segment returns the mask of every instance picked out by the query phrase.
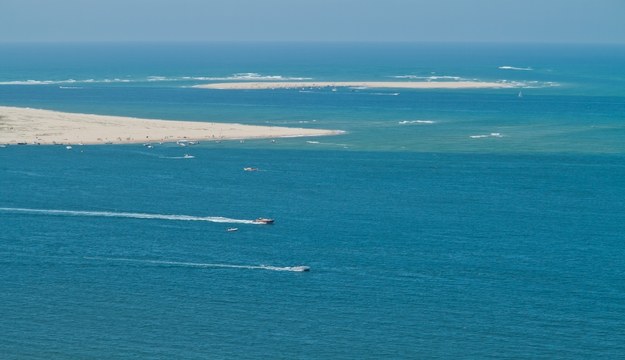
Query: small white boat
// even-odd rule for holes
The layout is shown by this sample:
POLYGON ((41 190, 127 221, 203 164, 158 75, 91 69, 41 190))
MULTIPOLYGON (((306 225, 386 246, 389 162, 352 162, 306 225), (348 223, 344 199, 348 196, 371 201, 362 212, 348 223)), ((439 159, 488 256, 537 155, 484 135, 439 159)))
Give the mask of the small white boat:
POLYGON ((183 158, 188 159, 195 158, 195 156, 187 154, 184 154, 183 158))
POLYGON ((257 224, 263 224, 267 225, 272 224, 276 221, 274 219, 264 218, 258 218, 252 221, 257 224))
POLYGON ((72 148, 72 146, 68 146, 70 145, 66 146, 66 149, 71 150, 72 148))
POLYGON ((232 227, 234 228, 229 228, 225 231, 229 232, 233 232, 238 231, 238 228, 236 228, 232 227))
POLYGON ((246 167, 242 169, 245 171, 250 171, 248 172, 255 171, 259 171, 259 169, 258 168, 250 167, 246 167))
POLYGON ((310 267, 308 266, 294 266, 293 267, 289 267, 286 269, 290 271, 301 272, 308 272, 310 271, 310 267))

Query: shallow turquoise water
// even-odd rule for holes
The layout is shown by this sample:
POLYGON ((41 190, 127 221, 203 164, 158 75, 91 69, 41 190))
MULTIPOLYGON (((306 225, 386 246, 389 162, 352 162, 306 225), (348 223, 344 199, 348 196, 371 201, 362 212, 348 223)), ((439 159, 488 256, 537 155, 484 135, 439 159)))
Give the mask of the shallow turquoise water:
POLYGON ((625 216, 623 137, 623 48, 563 49, 492 47, 345 45, 267 46, 220 44, 222 52, 190 45, 174 47, 111 45, 104 49, 3 46, 0 104, 79 112, 343 129, 348 135, 327 138, 208 143, 185 149, 168 144, 149 149, 139 145, 63 147, 19 146, 0 148, 0 334, 0 351, 5 358, 449 358, 461 357, 560 358, 618 358, 624 353, 625 289, 623 285, 625 216), (375 79, 400 75, 431 76, 436 74, 493 80, 540 81, 543 87, 518 90, 442 91, 336 91, 209 91, 183 87, 200 81, 181 79, 147 81, 148 77, 225 77, 249 72, 267 75, 321 79, 375 79), (204 221, 203 216, 247 220, 261 216, 277 218, 274 226, 204 221), (300 265, 311 266, 310 273, 271 270, 263 265, 281 268, 300 265), (56 82, 36 85, 8 84, 27 80, 56 82), (95 79, 91 82, 58 82, 69 79, 95 79), (501 70, 500 65, 533 70, 501 70), (179 159, 185 152, 196 156, 192 159, 179 159), (262 171, 242 172, 250 165, 262 171), (60 214, 45 210, 76 211, 60 214))

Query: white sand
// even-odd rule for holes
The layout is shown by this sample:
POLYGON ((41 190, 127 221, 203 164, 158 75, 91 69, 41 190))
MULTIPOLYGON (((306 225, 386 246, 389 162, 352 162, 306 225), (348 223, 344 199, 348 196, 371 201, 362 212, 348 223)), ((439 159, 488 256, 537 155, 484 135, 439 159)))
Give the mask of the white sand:
POLYGON ((238 90, 284 89, 301 88, 344 87, 384 88, 404 89, 467 89, 490 88, 510 88, 515 86, 509 83, 471 81, 437 82, 344 82, 320 82, 308 81, 306 82, 239 82, 217 83, 198 85, 193 87, 207 89, 238 90))
POLYGON ((69 113, 46 110, 0 106, 0 144, 85 144, 165 142, 174 142, 180 140, 218 140, 271 138, 336 135, 344 132, 336 130, 330 130, 244 125, 240 124, 142 119, 127 117, 69 113))

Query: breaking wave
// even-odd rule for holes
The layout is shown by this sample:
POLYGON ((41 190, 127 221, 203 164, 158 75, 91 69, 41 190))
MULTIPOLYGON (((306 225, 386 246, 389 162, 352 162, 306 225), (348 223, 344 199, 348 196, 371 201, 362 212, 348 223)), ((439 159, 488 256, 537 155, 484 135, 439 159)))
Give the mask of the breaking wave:
POLYGON ((281 271, 300 272, 306 272, 311 269, 307 266, 289 266, 283 267, 267 265, 237 265, 231 264, 209 263, 178 262, 174 261, 148 260, 124 258, 89 257, 84 257, 84 259, 91 260, 115 262, 125 262, 158 265, 203 268, 225 268, 238 269, 261 270, 281 271))
POLYGON ((14 213, 38 214, 45 215, 68 216, 101 217, 126 218, 141 219, 154 219, 161 220, 184 221, 201 221, 221 223, 259 224, 253 220, 235 219, 223 217, 213 217, 209 216, 205 217, 185 215, 165 214, 134 213, 126 212, 92 211, 60 210, 52 209, 9 208, 4 207, 0 207, 0 211, 14 213))
POLYGON ((79 79, 47 80, 35 80, 31 79, 25 80, 0 81, 0 85, 52 85, 75 84, 99 84, 122 83, 182 82, 203 81, 291 81, 310 80, 313 78, 307 77, 294 77, 278 75, 264 75, 256 73, 236 73, 230 76, 220 77, 198 76, 150 76, 143 78, 129 78, 79 79))
POLYGON ((236 73, 232 75, 225 77, 183 77, 179 79, 188 80, 213 81, 254 81, 262 81, 266 80, 271 81, 285 81, 290 80, 294 81, 303 80, 313 80, 309 77, 288 77, 280 75, 264 75, 256 73, 236 73))
POLYGON ((555 87, 560 86, 560 83, 547 81, 513 81, 503 79, 505 80, 499 80, 498 83, 509 85, 513 87, 520 88, 525 88, 529 89, 536 88, 540 88, 555 87))
POLYGON ((74 84, 81 84, 114 83, 125 83, 138 82, 137 80, 116 78, 110 79, 85 79, 79 80, 75 79, 55 80, 26 80, 4 81, 0 81, 0 85, 51 85, 74 84))

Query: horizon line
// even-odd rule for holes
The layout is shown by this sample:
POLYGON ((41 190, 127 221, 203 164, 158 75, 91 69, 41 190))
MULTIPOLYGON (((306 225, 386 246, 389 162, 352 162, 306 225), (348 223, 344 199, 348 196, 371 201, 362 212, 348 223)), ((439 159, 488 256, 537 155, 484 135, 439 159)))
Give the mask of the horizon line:
POLYGON ((216 44, 255 44, 259 43, 272 44, 450 44, 459 45, 463 44, 500 45, 621 45, 625 45, 625 42, 614 42, 610 41, 598 42, 558 41, 506 41, 484 40, 470 40, 466 41, 452 40, 143 40, 139 39, 131 40, 108 40, 101 39, 97 40, 0 40, 0 44, 140 44, 198 44, 203 43, 207 44, 211 43, 216 44))

